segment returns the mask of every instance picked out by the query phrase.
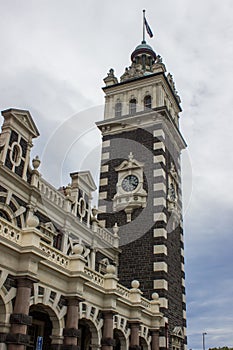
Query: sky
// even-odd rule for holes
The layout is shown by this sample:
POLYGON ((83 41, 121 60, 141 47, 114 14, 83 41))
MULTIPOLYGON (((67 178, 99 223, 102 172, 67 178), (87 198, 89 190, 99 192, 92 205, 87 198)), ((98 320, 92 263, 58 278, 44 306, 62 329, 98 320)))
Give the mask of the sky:
POLYGON ((41 134, 34 144, 32 155, 38 155, 42 161, 40 170, 44 177, 57 187, 68 184, 70 172, 90 169, 96 182, 98 180, 100 146, 101 138, 93 122, 103 119, 103 79, 111 67, 119 78, 130 63, 130 54, 142 39, 142 9, 146 9, 147 18, 155 37, 146 40, 163 59, 168 71, 172 73, 182 100, 182 112, 180 116, 181 129, 188 146, 182 157, 183 175, 186 279, 188 332, 188 349, 202 349, 202 335, 205 331, 206 348, 222 346, 233 347, 233 270, 233 237, 232 233, 233 221, 232 209, 233 205, 233 178, 232 173, 233 155, 231 151, 233 130, 233 102, 232 89, 233 67, 233 0, 195 0, 119 1, 105 0, 96 1, 58 0, 13 0, 7 1, 0 0, 0 110, 13 107, 29 110, 41 134))

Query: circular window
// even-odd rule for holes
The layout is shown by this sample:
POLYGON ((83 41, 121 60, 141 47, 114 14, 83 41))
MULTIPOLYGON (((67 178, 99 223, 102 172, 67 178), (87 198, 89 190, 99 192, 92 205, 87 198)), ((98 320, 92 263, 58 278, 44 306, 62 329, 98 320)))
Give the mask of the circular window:
POLYGON ((86 212, 86 203, 84 199, 82 198, 80 198, 79 203, 78 211, 80 216, 83 217, 85 216, 86 212))
POLYGON ((18 143, 14 142, 12 145, 12 148, 10 154, 10 159, 12 163, 16 166, 18 166, 19 165, 21 160, 22 152, 20 145, 18 143))

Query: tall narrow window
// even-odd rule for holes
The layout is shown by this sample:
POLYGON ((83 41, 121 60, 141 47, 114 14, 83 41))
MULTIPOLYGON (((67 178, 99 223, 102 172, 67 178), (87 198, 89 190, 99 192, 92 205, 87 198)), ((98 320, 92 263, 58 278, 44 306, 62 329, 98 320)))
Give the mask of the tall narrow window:
POLYGON ((115 115, 116 117, 120 117, 122 114, 122 103, 121 102, 117 102, 115 105, 115 115))
POLYGON ((152 96, 148 95, 146 97, 145 95, 144 102, 144 110, 151 109, 151 97, 152 96))
POLYGON ((136 114, 136 99, 131 99, 129 103, 129 114, 132 115, 136 114))

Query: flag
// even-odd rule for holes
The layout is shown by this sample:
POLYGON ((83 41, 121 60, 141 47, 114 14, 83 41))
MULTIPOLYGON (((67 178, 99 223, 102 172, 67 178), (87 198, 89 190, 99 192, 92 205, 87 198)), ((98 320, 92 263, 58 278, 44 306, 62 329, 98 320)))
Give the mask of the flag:
POLYGON ((151 39, 153 36, 153 34, 151 29, 145 17, 144 20, 144 21, 147 32, 151 39))

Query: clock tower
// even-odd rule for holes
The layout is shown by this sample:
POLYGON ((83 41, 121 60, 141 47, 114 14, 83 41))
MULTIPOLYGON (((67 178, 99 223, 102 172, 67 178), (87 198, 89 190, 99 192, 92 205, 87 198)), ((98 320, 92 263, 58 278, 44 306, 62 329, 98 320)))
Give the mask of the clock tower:
POLYGON ((179 128, 180 99, 176 90, 172 75, 166 72, 166 68, 160 56, 143 40, 141 44, 137 46, 131 55, 131 64, 118 81, 112 68, 104 80, 105 105, 104 120, 96 123, 103 136, 99 196, 99 213, 98 217, 100 224, 110 229, 117 223, 119 230, 121 249, 118 268, 120 281, 123 285, 130 287, 130 283, 134 278, 140 282, 140 287, 146 297, 150 299, 153 292, 157 292, 165 319, 160 336, 160 348, 183 349, 186 343, 186 328, 183 235, 180 154, 186 145, 179 128))

